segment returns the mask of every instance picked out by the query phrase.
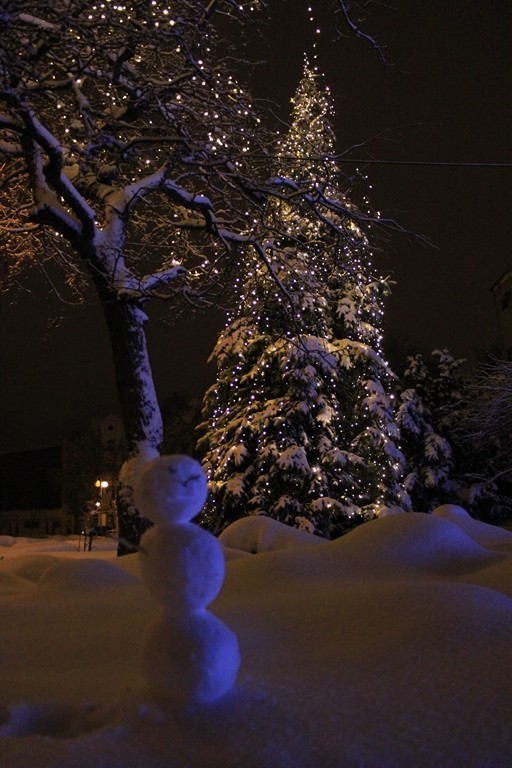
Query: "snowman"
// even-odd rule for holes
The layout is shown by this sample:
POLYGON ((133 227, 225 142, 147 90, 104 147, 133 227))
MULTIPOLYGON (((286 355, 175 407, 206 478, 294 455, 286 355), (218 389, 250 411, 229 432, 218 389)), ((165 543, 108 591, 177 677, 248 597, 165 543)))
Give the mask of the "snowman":
POLYGON ((155 458, 144 466, 136 485, 134 495, 136 505, 142 515, 155 524, 143 534, 139 550, 142 577, 154 599, 161 605, 161 612, 149 630, 143 650, 143 675, 156 698, 184 703, 206 703, 216 700, 229 691, 235 681, 240 662, 239 650, 236 635, 206 608, 221 590, 225 572, 225 564, 222 546, 214 536, 190 521, 202 508, 207 496, 207 481, 200 464, 189 456, 175 455, 155 458))

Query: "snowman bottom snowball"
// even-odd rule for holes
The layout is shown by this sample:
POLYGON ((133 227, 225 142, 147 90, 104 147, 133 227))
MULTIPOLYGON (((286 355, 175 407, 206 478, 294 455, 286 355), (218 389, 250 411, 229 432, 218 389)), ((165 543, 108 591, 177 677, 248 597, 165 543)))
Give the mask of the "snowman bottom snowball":
POLYGON ((223 622, 204 609, 182 617, 164 611, 149 630, 144 647, 142 665, 144 677, 155 698, 162 701, 172 701, 184 704, 212 702, 226 694, 234 685, 240 664, 240 654, 236 635, 223 622))

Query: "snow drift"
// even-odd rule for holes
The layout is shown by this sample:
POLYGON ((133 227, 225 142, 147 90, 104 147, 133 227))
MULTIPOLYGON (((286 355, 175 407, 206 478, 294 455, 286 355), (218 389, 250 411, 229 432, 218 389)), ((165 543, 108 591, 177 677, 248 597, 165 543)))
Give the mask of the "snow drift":
MULTIPOLYGON (((259 517, 248 547, 244 525, 239 528, 244 556, 228 558, 225 586, 211 609, 237 633, 243 663, 232 692, 213 704, 181 707, 154 703, 146 688, 139 663, 144 634, 159 609, 139 577, 139 554, 115 559, 114 542, 88 554, 69 550, 69 540, 61 540, 63 552, 58 552, 59 540, 0 542, 0 764, 14 768, 163 768, 207 765, 211 768, 400 768, 418 767, 507 768, 512 764, 512 533, 475 521, 452 507, 431 515, 401 514, 369 522, 339 540, 303 546, 297 534, 259 517), (266 550, 250 556, 247 551, 259 540, 266 550)), ((237 537, 232 530, 228 536, 230 555, 236 555, 237 537)))

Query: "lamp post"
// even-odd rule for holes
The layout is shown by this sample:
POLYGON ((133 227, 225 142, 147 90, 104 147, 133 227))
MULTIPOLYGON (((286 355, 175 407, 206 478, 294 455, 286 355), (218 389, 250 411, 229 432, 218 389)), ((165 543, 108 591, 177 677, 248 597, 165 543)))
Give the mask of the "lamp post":
POLYGON ((109 482, 105 480, 98 479, 94 485, 99 489, 99 500, 96 504, 98 516, 98 526, 104 530, 106 530, 107 524, 107 514, 106 510, 110 505, 104 502, 104 493, 109 486, 109 482))

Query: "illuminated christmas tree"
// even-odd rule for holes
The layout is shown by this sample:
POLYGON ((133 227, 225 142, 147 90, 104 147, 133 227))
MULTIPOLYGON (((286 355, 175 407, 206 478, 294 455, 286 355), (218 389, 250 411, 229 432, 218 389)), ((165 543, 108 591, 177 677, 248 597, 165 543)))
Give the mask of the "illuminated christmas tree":
POLYGON ((402 456, 396 445, 398 433, 388 392, 391 376, 381 353, 382 300, 388 289, 386 281, 373 271, 368 240, 357 221, 362 220, 343 188, 346 183, 334 158, 333 114, 328 89, 319 87, 317 72, 306 64, 304 75, 293 100, 293 127, 279 146, 280 174, 292 181, 289 192, 308 190, 300 205, 291 207, 286 197, 269 204, 266 217, 269 234, 277 230, 286 234, 267 240, 266 258, 271 271, 256 263, 245 279, 243 291, 231 321, 221 334, 212 356, 218 366, 218 381, 205 396, 206 435, 201 441, 212 492, 205 522, 216 530, 247 514, 263 514, 319 535, 336 536, 373 514, 377 507, 405 502, 398 480, 402 456), (341 216, 339 202, 347 213, 341 216))

